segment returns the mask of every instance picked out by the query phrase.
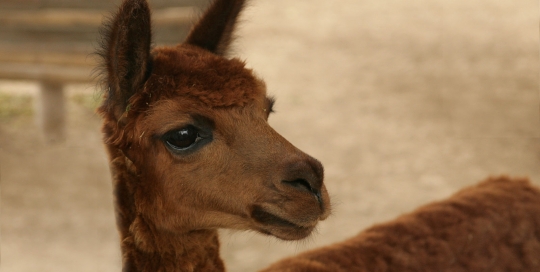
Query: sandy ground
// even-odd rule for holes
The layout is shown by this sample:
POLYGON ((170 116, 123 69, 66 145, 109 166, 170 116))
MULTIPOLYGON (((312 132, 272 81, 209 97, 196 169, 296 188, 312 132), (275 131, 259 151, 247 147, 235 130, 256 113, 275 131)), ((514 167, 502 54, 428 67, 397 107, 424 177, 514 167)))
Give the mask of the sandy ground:
MULTIPOLYGON (((254 271, 282 257, 344 239, 377 222, 382 222, 430 201, 446 197, 460 188, 477 182, 491 175, 529 176, 535 183, 540 184, 540 125, 538 80, 539 68, 538 1, 488 0, 467 1, 425 0, 406 1, 390 0, 293 1, 279 0, 267 1, 255 0, 245 14, 236 49, 237 54, 267 82, 270 92, 277 97, 276 113, 269 122, 292 143, 322 161, 326 172, 326 183, 333 200, 334 212, 309 240, 290 243, 253 233, 222 231, 222 254, 230 271, 254 271)), ((1 164, 1 271, 120 271, 120 257, 112 205, 111 188, 106 156, 100 140, 100 120, 92 111, 71 102, 68 106, 68 135, 65 143, 52 145, 42 141, 30 118, 3 119, 0 126, 1 164)), ((0 91, 18 92, 36 87, 25 83, 0 82, 0 91)), ((72 86, 92 94, 92 86, 72 86)))

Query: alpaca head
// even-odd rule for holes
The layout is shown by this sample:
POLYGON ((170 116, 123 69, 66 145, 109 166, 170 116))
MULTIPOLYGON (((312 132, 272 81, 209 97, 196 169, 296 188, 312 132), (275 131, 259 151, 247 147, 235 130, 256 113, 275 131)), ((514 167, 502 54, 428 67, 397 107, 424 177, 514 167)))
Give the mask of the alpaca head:
POLYGON ((330 210, 329 198, 323 182, 323 169, 320 163, 295 147, 270 127, 267 120, 272 110, 273 100, 267 96, 264 82, 257 78, 239 59, 225 57, 235 23, 244 1, 216 0, 194 27, 185 42, 175 47, 151 48, 150 12, 145 0, 125 0, 104 33, 102 55, 104 62, 104 101, 100 108, 104 121, 105 140, 110 152, 115 179, 129 180, 124 186, 132 195, 117 195, 120 201, 132 203, 136 214, 160 230, 175 233, 218 228, 249 229, 288 240, 304 238, 311 233, 318 221, 327 217, 330 210), (114 168, 117 163, 133 170, 130 175, 114 168))

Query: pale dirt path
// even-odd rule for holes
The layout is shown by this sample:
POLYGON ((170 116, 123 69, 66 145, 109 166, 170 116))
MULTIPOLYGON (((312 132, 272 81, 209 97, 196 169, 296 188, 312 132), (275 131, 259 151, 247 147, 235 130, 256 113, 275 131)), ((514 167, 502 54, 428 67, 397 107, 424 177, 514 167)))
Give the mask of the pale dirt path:
MULTIPOLYGON (((270 92, 277 97, 276 114, 271 117, 270 123, 291 142, 323 162, 326 172, 326 182, 334 202, 334 213, 307 242, 287 243, 253 233, 224 231, 222 253, 230 271, 254 271, 281 257, 349 237, 371 224, 389 219, 429 201, 447 196, 459 188, 476 182, 488 176, 504 173, 530 177, 540 185, 540 126, 538 82, 538 7, 536 1, 453 1, 438 0, 390 1, 255 0, 245 15, 236 52, 267 82, 270 92)), ((35 128, 25 122, 7 123, 0 125, 2 196, 2 271, 119 271, 119 256, 112 211, 110 181, 99 133, 99 121, 96 116, 74 105, 70 105, 69 138, 65 146, 47 146, 35 139, 35 128)))

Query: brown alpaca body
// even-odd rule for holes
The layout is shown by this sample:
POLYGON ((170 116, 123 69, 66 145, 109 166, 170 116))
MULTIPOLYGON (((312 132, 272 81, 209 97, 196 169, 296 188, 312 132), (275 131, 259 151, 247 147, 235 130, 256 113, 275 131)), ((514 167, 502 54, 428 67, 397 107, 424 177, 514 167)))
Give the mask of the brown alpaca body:
MULTIPOLYGON (((224 265, 219 255, 218 228, 253 230, 285 240, 295 240, 308 237, 319 221, 327 218, 330 212, 329 197, 323 182, 323 169, 321 164, 289 143, 269 126, 267 120, 272 110, 273 99, 267 97, 265 84, 238 60, 225 58, 237 17, 244 4, 244 0, 215 0, 182 45, 151 49, 150 10, 145 0, 126 0, 106 27, 102 44, 104 100, 99 110, 104 119, 103 130, 113 178, 117 224, 120 233, 124 272, 143 271, 225 271, 224 265)), ((345 242, 310 252, 276 264, 267 271, 482 271, 502 269, 506 271, 538 271, 538 261, 530 256, 539 256, 540 193, 523 182, 493 181, 462 192, 446 201, 430 205, 387 224, 376 226, 345 242)))
POLYGON ((418 271, 486 272, 521 271, 540 271, 540 190, 530 185, 529 181, 522 179, 513 180, 503 177, 489 180, 462 190, 446 200, 427 205, 387 223, 376 225, 345 241, 298 255, 281 261, 262 271, 302 272, 327 272, 418 271))

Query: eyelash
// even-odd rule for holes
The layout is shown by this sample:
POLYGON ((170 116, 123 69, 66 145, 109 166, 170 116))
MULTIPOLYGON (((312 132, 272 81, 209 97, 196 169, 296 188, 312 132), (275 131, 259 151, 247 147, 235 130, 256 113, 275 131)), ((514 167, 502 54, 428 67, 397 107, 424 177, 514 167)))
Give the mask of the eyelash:
POLYGON ((188 125, 178 129, 172 130, 164 134, 161 139, 168 148, 170 150, 175 153, 190 152, 194 151, 198 148, 202 146, 201 144, 206 143, 212 140, 212 133, 204 133, 204 131, 192 125, 188 125))
POLYGON ((268 114, 276 112, 274 110, 274 106, 276 101, 273 97, 269 97, 267 101, 268 101, 267 106, 266 112, 268 113, 268 114))

